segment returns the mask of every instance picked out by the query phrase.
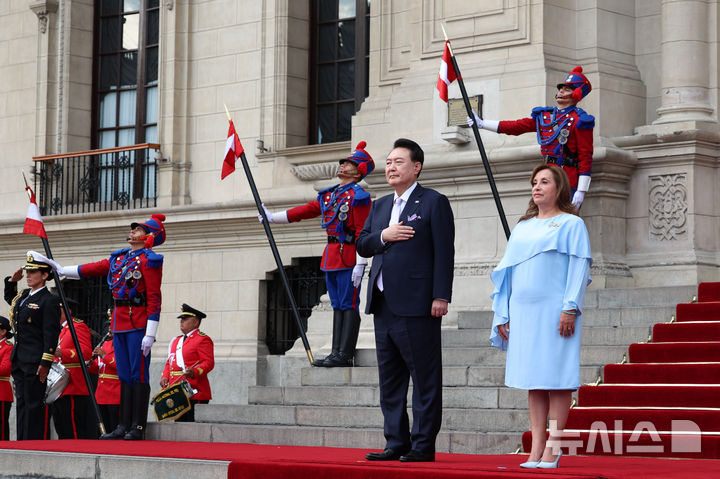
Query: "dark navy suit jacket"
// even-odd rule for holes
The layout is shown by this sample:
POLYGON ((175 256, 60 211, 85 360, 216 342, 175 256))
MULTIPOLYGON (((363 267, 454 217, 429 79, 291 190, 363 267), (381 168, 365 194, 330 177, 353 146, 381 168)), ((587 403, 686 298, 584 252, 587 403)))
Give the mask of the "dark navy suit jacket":
POLYGON ((382 243, 380 237, 383 229, 388 226, 393 205, 394 194, 387 195, 373 202, 369 215, 357 240, 357 250, 362 257, 373 257, 369 280, 366 314, 373 313, 373 291, 379 271, 383 271, 384 298, 393 314, 401 316, 430 316, 433 299, 451 300, 454 265, 454 217, 447 197, 434 190, 423 188, 419 183, 411 194, 400 216, 403 225, 414 227, 414 236, 406 241, 382 243))

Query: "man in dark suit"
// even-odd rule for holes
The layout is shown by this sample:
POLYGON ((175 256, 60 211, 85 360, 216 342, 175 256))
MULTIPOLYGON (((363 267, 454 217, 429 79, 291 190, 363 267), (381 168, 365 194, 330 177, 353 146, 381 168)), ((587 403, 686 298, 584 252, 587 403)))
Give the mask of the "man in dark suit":
POLYGON ((46 281, 51 278, 51 267, 46 258, 38 253, 28 252, 26 264, 11 277, 6 278, 4 296, 11 305, 10 315, 15 325, 15 346, 11 354, 13 380, 15 385, 17 424, 17 440, 48 439, 49 411, 44 402, 47 376, 52 363, 60 332, 60 301, 58 297, 49 292, 45 285, 46 281), (25 271, 29 288, 17 295, 17 283, 22 277, 23 268, 25 271))
POLYGON ((366 454, 366 459, 375 461, 398 460, 405 462, 434 462, 436 437, 440 429, 442 417, 441 319, 447 312, 451 298, 454 263, 454 218, 448 199, 436 191, 424 188, 417 183, 424 161, 424 152, 416 142, 398 138, 386 161, 386 181, 396 191, 373 202, 367 221, 357 240, 357 250, 363 257, 373 257, 369 281, 366 313, 373 313, 378 363, 381 407, 384 417, 385 448, 383 452, 366 454), (413 381, 413 429, 409 430, 406 400, 410 376, 413 381))

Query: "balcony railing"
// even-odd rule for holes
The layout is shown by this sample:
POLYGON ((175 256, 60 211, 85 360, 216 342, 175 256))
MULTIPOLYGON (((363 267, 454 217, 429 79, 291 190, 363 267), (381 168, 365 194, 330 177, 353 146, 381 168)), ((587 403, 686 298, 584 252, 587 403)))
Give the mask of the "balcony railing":
POLYGON ((46 156, 34 157, 34 186, 41 215, 46 216, 79 213, 153 207, 157 205, 157 166, 154 152, 159 149, 160 145, 147 143, 131 146, 46 156))

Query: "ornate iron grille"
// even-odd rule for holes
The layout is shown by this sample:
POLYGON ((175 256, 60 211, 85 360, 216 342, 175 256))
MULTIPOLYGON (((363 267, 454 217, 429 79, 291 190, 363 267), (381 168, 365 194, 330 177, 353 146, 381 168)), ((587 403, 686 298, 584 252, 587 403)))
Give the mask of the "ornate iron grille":
MULTIPOLYGON (((279 274, 276 269, 272 274, 272 279, 267 281, 266 343, 271 354, 283 354, 291 348, 300 334, 279 274)), ((307 319, 311 315, 313 307, 319 304, 321 296, 327 291, 324 274, 320 269, 321 257, 307 257, 293 260, 293 265, 284 267, 294 297, 298 308, 304 331, 307 331, 307 319)))
POLYGON ((65 281, 63 284, 64 291, 67 298, 77 301, 78 304, 73 307, 73 313, 76 317, 81 319, 87 324, 89 328, 97 334, 92 334, 92 342, 94 347, 98 343, 107 332, 109 327, 107 314, 107 310, 113 306, 113 299, 105 277, 88 277, 75 281, 65 281))
POLYGON ((159 144, 141 144, 131 146, 39 157, 34 157, 34 185, 41 215, 45 216, 102 211, 153 207, 157 205, 157 166, 154 151, 159 149, 159 144))

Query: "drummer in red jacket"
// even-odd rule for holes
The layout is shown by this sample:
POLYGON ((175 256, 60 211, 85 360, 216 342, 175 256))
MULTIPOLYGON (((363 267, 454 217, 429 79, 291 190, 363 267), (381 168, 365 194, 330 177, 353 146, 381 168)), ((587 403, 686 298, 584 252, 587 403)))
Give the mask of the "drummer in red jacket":
POLYGON ((191 397, 191 409, 176 420, 180 422, 194 422, 194 404, 207 404, 212 397, 208 374, 214 367, 214 345, 211 338, 199 330, 201 320, 205 318, 206 314, 186 304, 182 304, 180 319, 180 329, 183 334, 173 339, 169 345, 168 356, 160 382, 160 386, 164 389, 171 385, 186 379, 197 392, 191 397))
MULTIPOLYGON (((97 431, 92 410, 92 405, 79 360, 78 352, 73 341, 70 329, 62 306, 60 322, 62 327, 55 352, 55 362, 59 362, 70 371, 70 380, 60 396, 51 406, 54 425, 59 439, 97 439, 97 431)), ((81 350, 83 358, 90 358, 92 348, 90 331, 87 325, 80 319, 72 318, 77 337, 81 350)), ((71 300, 67 299, 69 308, 72 315, 71 300)))
POLYGON ((118 376, 112 339, 112 333, 110 330, 106 336, 104 342, 96 347, 93 351, 93 355, 88 365, 88 371, 98 375, 98 381, 95 393, 96 401, 99 407, 104 424, 107 430, 113 430, 117 427, 119 420, 119 409, 121 390, 121 384, 118 376))
POLYGON ((11 370, 11 354, 13 347, 13 343, 9 341, 13 336, 10 323, 7 318, 0 316, 0 440, 9 440, 9 418, 10 410, 13 400, 13 390, 10 382, 11 370))

